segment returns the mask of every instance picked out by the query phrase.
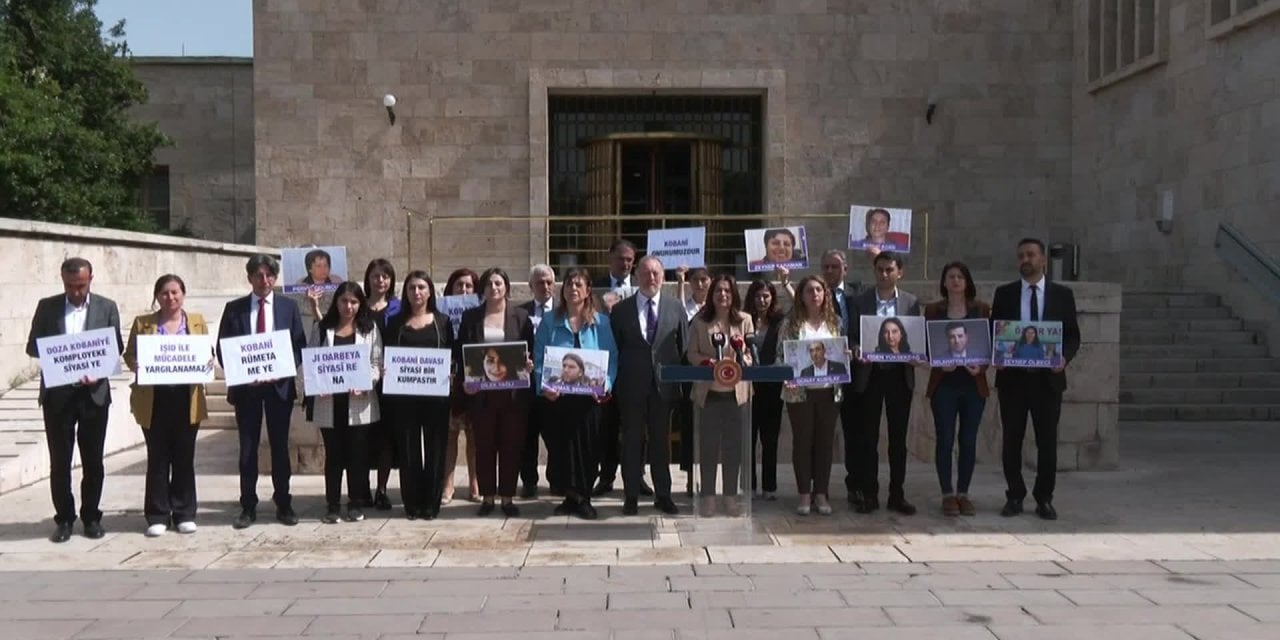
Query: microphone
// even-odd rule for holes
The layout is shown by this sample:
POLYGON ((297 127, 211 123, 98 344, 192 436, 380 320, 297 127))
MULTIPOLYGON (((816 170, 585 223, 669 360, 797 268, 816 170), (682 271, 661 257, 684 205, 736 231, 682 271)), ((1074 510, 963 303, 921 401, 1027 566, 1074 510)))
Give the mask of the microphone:
POLYGON ((744 351, 746 344, 742 335, 733 335, 730 340, 730 343, 735 353, 736 360, 740 366, 745 366, 744 351))
POLYGON ((711 335, 712 344, 716 349, 717 357, 717 361, 723 359, 724 355, 724 348, 727 342, 725 334, 722 332, 716 332, 711 335))

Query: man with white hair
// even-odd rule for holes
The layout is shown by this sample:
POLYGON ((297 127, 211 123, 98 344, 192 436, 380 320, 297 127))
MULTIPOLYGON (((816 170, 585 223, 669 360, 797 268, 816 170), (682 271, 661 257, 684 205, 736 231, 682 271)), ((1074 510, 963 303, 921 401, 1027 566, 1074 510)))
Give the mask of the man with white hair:
MULTIPOLYGON (((548 456, 546 474, 553 495, 561 490, 556 462, 551 456, 555 449, 548 441, 548 430, 551 426, 551 406, 547 399, 537 394, 531 405, 520 469, 522 487, 521 496, 526 499, 536 497, 538 482, 539 435, 546 445, 548 456)), ((549 265, 539 263, 533 266, 530 271, 528 282, 533 299, 520 305, 528 314, 535 331, 544 317, 551 313, 555 305, 554 293, 555 273, 549 265)))

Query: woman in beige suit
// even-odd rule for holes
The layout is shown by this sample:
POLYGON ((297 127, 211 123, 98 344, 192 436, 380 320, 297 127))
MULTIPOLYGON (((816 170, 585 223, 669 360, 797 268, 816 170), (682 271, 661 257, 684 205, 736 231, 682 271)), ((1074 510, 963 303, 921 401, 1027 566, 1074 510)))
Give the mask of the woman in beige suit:
MULTIPOLYGON (((143 430, 147 451, 144 512, 147 523, 146 536, 153 537, 163 535, 171 524, 181 533, 194 533, 197 529, 195 521, 197 502, 194 463, 195 443, 199 425, 207 416, 205 389, 203 384, 139 386, 136 382, 131 385, 131 411, 143 430)), ((208 331, 203 316, 183 311, 186 289, 183 281, 178 275, 166 274, 155 282, 153 294, 158 311, 135 318, 124 354, 125 361, 130 370, 137 372, 137 335, 206 335, 208 331)), ((208 355, 211 367, 213 355, 211 351, 208 355)))
MULTIPOLYGON (((741 514, 737 496, 744 485, 742 467, 745 408, 751 393, 750 383, 740 381, 733 385, 725 385, 714 381, 693 383, 693 402, 698 412, 698 459, 702 497, 700 515, 710 516, 716 513, 716 471, 722 469, 721 484, 724 512, 732 517, 741 514)), ((718 354, 711 337, 719 332, 725 336, 724 357, 734 357, 734 351, 731 345, 735 336, 742 339, 755 333, 751 317, 742 311, 736 282, 732 276, 721 273, 712 280, 708 296, 710 303, 703 306, 692 321, 687 357, 689 362, 697 364, 716 359, 718 354)), ((750 352, 744 348, 743 364, 752 365, 750 352)))

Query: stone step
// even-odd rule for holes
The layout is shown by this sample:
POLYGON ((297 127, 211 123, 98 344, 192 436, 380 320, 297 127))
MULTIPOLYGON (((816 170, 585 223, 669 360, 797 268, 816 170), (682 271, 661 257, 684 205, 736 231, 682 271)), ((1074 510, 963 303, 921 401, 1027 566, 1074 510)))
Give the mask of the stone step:
POLYGON ((1124 421, 1265 421, 1280 420, 1280 404, 1231 405, 1217 404, 1212 405, 1194 404, 1121 404, 1119 408, 1119 420, 1124 421))
POLYGON ((1210 344, 1214 345, 1223 344, 1256 344, 1260 340, 1256 332, 1246 331, 1137 331, 1121 329, 1120 339, 1121 345, 1197 345, 1210 344))
POLYGON ((1174 312, 1170 317, 1158 319, 1146 319, 1138 320, 1122 318, 1120 327, 1123 335, 1134 332, 1234 332, 1243 330, 1243 321, 1234 318, 1220 319, 1189 319, 1181 318, 1174 312))
POLYGON ((1184 372, 1166 372, 1162 369, 1156 369, 1155 372, 1133 373, 1122 373, 1120 381, 1121 391, 1151 388, 1195 389, 1200 388, 1256 388, 1273 389, 1280 395, 1280 372, 1264 372, 1242 373, 1237 371, 1216 373, 1184 372))
POLYGON ((1216 360, 1196 358, 1143 358, 1122 356, 1120 367, 1122 375, 1131 374, 1172 373, 1255 373, 1280 371, 1280 359, 1266 358, 1245 358, 1216 360))
POLYGON ((1231 310, 1226 307, 1216 306, 1218 307, 1187 307, 1174 310, 1164 307, 1138 308, 1124 308, 1121 314, 1121 322, 1124 323, 1130 320, 1163 319, 1174 317, 1186 320, 1226 319, 1232 317, 1231 310))
POLYGON ((1255 404, 1280 403, 1280 390, 1256 388, 1230 389, 1212 388, 1146 388, 1144 389, 1122 389, 1119 394, 1119 401, 1123 404, 1147 405, 1164 404, 1255 404))
POLYGON ((1259 344, 1182 344, 1173 345, 1143 344, 1129 344, 1122 341, 1121 352, 1121 363, 1134 358, 1265 358, 1269 356, 1267 346, 1259 344))
POLYGON ((207 419, 201 425, 201 429, 231 429, 233 430, 237 428, 234 412, 230 410, 215 410, 211 408, 207 419))
POLYGON ((1216 307, 1221 305, 1220 297, 1215 294, 1183 292, 1136 292, 1123 294, 1122 310, 1142 308, 1161 308, 1216 307))

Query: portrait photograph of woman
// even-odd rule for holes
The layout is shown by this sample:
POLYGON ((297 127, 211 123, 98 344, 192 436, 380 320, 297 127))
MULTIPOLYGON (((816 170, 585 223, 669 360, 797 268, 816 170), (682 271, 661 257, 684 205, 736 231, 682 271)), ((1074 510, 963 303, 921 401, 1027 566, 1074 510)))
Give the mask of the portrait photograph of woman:
POLYGON ((529 375, 526 370, 527 354, 527 344, 523 342, 506 342, 463 345, 463 358, 465 366, 464 383, 470 389, 480 391, 500 389, 516 389, 529 387, 529 375))
POLYGON ((860 347, 862 356, 867 360, 873 362, 912 362, 923 361, 927 359, 926 345, 927 341, 925 320, 920 316, 861 316, 860 321, 860 347))
POLYGON ((1062 331, 1061 322, 1040 321, 1036 322, 1006 321, 996 320, 993 328, 995 344, 992 363, 997 366, 1032 368, 1053 368, 1059 366, 1061 362, 1059 351, 1062 331))

